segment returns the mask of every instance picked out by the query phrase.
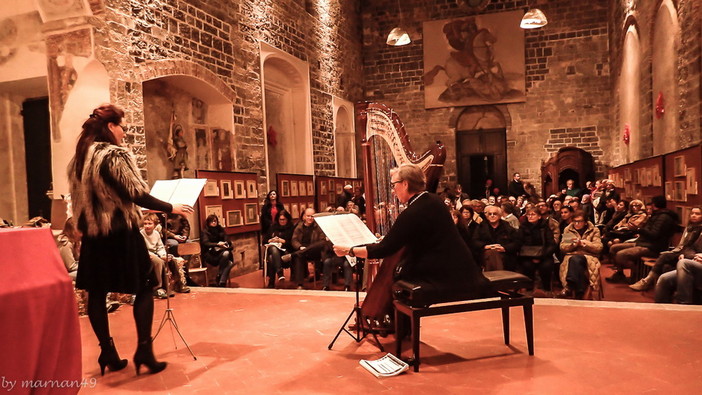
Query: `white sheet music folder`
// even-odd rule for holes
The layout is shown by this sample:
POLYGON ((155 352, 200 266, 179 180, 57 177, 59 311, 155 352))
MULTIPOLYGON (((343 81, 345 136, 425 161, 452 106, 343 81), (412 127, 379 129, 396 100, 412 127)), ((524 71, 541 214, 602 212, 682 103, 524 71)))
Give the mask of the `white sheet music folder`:
POLYGON ((181 178, 183 179, 165 180, 157 180, 151 189, 150 194, 159 199, 174 204, 186 204, 192 206, 195 204, 200 194, 206 183, 207 179, 181 178))
POLYGON ((334 245, 349 246, 355 246, 376 243, 377 239, 369 229, 360 219, 357 215, 350 213, 341 213, 343 214, 323 215, 315 215, 315 220, 329 239, 334 245))

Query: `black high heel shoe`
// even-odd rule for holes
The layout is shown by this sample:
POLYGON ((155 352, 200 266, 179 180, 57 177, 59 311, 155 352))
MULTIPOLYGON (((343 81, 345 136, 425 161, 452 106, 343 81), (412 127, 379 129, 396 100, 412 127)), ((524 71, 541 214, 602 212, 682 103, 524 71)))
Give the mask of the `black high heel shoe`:
POLYGON ((166 368, 167 364, 166 362, 162 362, 156 361, 155 357, 153 353, 152 344, 152 340, 147 341, 138 343, 138 347, 134 357, 133 361, 135 365, 137 375, 141 374, 140 373, 140 368, 142 364, 146 365, 152 375, 153 374, 160 372, 166 368))
POLYGON ((120 359, 116 349, 112 338, 109 338, 109 341, 106 343, 100 343, 101 353, 98 359, 99 367, 100 365, 101 375, 104 376, 105 367, 109 367, 110 371, 117 371, 125 368, 128 362, 126 359, 120 359))

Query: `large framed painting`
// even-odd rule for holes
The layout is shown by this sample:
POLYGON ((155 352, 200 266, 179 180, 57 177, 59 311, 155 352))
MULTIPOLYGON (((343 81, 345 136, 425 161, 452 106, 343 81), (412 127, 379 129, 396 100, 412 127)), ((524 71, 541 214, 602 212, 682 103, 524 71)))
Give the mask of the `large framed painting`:
POLYGON ((503 103, 526 102, 524 30, 519 27, 524 11, 512 11, 502 13, 484 14, 468 17, 423 22, 424 52, 424 76, 425 108, 481 105, 503 103))

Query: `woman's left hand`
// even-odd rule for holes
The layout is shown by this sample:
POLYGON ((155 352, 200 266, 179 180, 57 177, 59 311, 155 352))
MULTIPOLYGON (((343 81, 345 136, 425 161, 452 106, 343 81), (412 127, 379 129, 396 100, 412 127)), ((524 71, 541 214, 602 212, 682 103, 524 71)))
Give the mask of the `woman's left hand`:
POLYGON ((193 213, 193 207, 185 204, 173 204, 172 207, 172 213, 175 214, 186 215, 192 213, 193 213))
POLYGON ((333 246, 334 252, 337 256, 342 257, 346 255, 348 255, 350 248, 345 246, 335 245, 333 246))

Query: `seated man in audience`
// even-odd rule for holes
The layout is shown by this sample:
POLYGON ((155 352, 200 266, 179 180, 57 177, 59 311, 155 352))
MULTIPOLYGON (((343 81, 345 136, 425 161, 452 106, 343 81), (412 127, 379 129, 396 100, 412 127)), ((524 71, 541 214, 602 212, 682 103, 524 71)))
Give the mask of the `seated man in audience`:
POLYGON ((574 211, 572 207, 565 205, 567 206, 563 206, 560 210, 560 222, 559 226, 560 234, 562 235, 564 230, 567 226, 571 224, 574 211))
POLYGON ((294 229, 292 239, 292 246, 295 251, 291 254, 287 254, 282 257, 284 262, 288 262, 292 260, 292 280, 297 283, 298 289, 302 289, 304 279, 307 273, 307 262, 311 260, 315 262, 315 270, 321 271, 319 267, 324 259, 329 253, 330 244, 325 235, 314 219, 315 210, 312 208, 307 208, 304 212, 302 219, 294 229))
POLYGON ((624 268, 629 268, 633 267, 635 261, 644 256, 651 257, 655 257, 662 251, 668 248, 671 238, 677 228, 679 219, 676 213, 666 208, 667 203, 664 196, 656 196, 652 198, 651 209, 652 213, 650 217, 643 226, 638 231, 639 236, 634 243, 623 243, 611 246, 610 251, 614 255, 614 259, 617 270, 613 276, 607 278, 607 282, 618 283, 626 283, 627 279, 623 272, 624 268))
POLYGON ((676 270, 665 273, 660 276, 656 284, 655 303, 672 303, 674 294, 678 303, 683 304, 691 304, 695 303, 695 293, 702 293, 702 254, 696 254, 693 259, 682 259, 678 261, 676 270))
MULTIPOLYGON (((167 258, 167 254, 161 238, 161 234, 155 231, 156 226, 160 223, 157 215, 153 213, 146 214, 142 221, 143 227, 141 233, 144 238, 158 281, 155 293, 155 297, 164 298, 168 297, 165 288, 167 279, 165 275, 164 262, 167 258)), ((169 262, 169 266, 174 276, 176 285, 175 287, 177 292, 186 293, 191 291, 186 284, 183 268, 184 262, 182 258, 176 257, 170 257, 169 262)))
POLYGON ((188 239, 190 232, 190 227, 189 222, 185 216, 178 214, 168 214, 166 233, 167 238, 166 243, 166 247, 168 252, 178 257, 177 250, 178 244, 185 243, 188 239))
POLYGON ((350 291, 353 278, 353 269, 348 260, 344 257, 332 256, 333 251, 329 249, 327 255, 323 262, 323 290, 326 291, 330 290, 331 282, 334 269, 341 266, 344 276, 344 291, 350 291))
POLYGON ((480 263, 485 271, 504 270, 509 270, 514 271, 516 268, 516 255, 521 247, 516 230, 501 218, 502 212, 500 208, 496 206, 489 206, 485 208, 485 213, 487 220, 482 223, 477 230, 472 241, 472 249, 475 253, 480 254, 480 263))
POLYGON ((601 239, 599 231, 586 217, 583 211, 578 211, 573 214, 572 223, 565 228, 561 238, 560 249, 565 255, 560 266, 560 278, 564 288, 557 297, 583 299, 586 291, 590 290, 594 293, 599 290, 600 263, 598 257, 602 249, 601 239))
POLYGON ((507 222, 511 226, 516 229, 519 229, 520 223, 515 206, 510 202, 504 202, 501 206, 503 217, 502 219, 507 222))
POLYGON ((604 208, 597 216, 596 226, 602 231, 606 225, 614 216, 618 202, 618 199, 615 197, 610 197, 606 202, 604 208))
POLYGON ((698 253, 702 253, 702 238, 699 237, 702 233, 702 209, 695 207, 691 209, 688 225, 685 229, 679 243, 673 250, 662 252, 648 275, 634 284, 630 285, 631 289, 637 291, 645 291, 655 284, 659 276, 664 273, 675 270, 678 260, 683 259, 693 259, 698 253))
POLYGON ((558 244, 560 240, 560 233, 559 222, 553 217, 547 204, 547 203, 541 200, 535 206, 541 216, 541 219, 546 222, 554 237, 556 244, 558 244))

